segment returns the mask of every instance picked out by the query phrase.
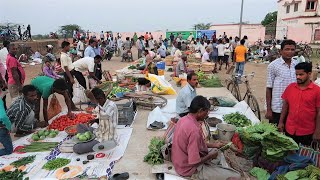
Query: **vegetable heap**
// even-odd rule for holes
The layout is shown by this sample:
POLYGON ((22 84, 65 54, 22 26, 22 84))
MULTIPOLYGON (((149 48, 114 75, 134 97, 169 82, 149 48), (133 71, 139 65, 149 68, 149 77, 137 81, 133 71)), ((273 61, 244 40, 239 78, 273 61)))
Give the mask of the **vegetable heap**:
POLYGON ((229 124, 235 125, 237 127, 245 127, 251 125, 251 120, 249 120, 246 116, 241 114, 238 112, 234 113, 231 113, 223 116, 224 121, 229 124))
POLYGON ((198 79, 199 82, 201 86, 206 87, 223 87, 223 84, 222 86, 221 81, 218 76, 207 76, 203 71, 199 71, 197 72, 196 72, 198 79))
POLYGON ((11 165, 12 165, 17 168, 21 166, 27 165, 28 164, 34 162, 36 156, 34 155, 32 156, 30 156, 24 157, 18 160, 11 163, 11 165))
POLYGON ((312 180, 316 180, 320 179, 320 169, 312 165, 310 165, 305 168, 306 169, 295 170, 297 171, 291 171, 287 173, 284 175, 279 175, 277 176, 277 180, 296 180, 301 179, 312 180))
POLYGON ((116 97, 117 92, 118 93, 121 93, 130 92, 130 90, 126 88, 119 87, 117 86, 118 87, 113 87, 113 88, 109 95, 108 94, 108 98, 112 98, 116 97))
POLYGON ((270 132, 266 134, 265 134, 263 138, 262 145, 262 156, 268 160, 273 161, 277 161, 282 159, 287 155, 288 151, 298 150, 299 148, 298 144, 291 138, 285 135, 278 132, 270 132))
POLYGON ((58 134, 59 132, 60 131, 56 130, 50 129, 52 130, 41 130, 37 132, 32 135, 32 138, 34 141, 43 140, 47 137, 51 138, 55 138, 58 134))
MULTIPOLYGON (((27 172, 23 172, 23 171, 17 169, 13 171, 3 171, 5 170, 0 171, 0 180, 23 180, 23 178, 24 175, 28 173, 27 172)), ((24 180, 28 180, 30 178, 25 178, 24 180)))
POLYGON ((137 68, 135 65, 131 65, 127 68, 130 69, 137 69, 137 68))
POLYGON ((262 152, 262 157, 268 159, 266 160, 275 161, 281 160, 286 156, 289 151, 296 150, 298 149, 298 145, 293 141, 293 139, 284 135, 279 133, 275 125, 263 122, 250 126, 246 128, 241 128, 237 130, 244 145, 243 154, 250 159, 252 159, 262 152))
POLYGON ((149 152, 144 158, 144 162, 148 162, 147 163, 152 165, 156 165, 164 163, 164 159, 161 152, 161 148, 165 143, 163 139, 158 137, 153 137, 150 142, 150 145, 148 146, 149 150, 149 152))
POLYGON ((66 115, 63 115, 59 117, 52 121, 52 122, 48 127, 48 129, 56 129, 60 131, 63 131, 66 127, 78 124, 82 124, 87 123, 90 121, 95 119, 95 116, 91 115, 93 114, 81 113, 77 113, 79 114, 75 114, 75 118, 73 119, 68 119, 70 118, 66 115))
POLYGON ((55 148, 58 144, 58 142, 33 142, 29 145, 26 145, 26 146, 18 150, 18 152, 39 152, 50 151, 55 148))
POLYGON ((80 140, 78 141, 86 141, 90 140, 93 136, 93 134, 89 131, 88 131, 84 133, 77 133, 76 138, 80 140))
POLYGON ((50 170, 55 170, 64 166, 70 163, 71 161, 70 159, 60 158, 56 158, 56 159, 48 161, 43 167, 43 169, 50 170))

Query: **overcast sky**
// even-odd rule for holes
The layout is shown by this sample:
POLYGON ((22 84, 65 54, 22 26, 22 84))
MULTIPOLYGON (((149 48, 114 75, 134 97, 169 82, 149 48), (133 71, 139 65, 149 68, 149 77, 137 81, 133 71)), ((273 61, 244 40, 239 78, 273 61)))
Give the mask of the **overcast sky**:
MULTIPOLYGON (((215 24, 239 22, 241 0, 160 0, 156 1, 152 0, 5 0, 1 2, 0 15, 0 23, 5 23, 10 22, 24 24, 31 24, 32 30, 32 34, 47 34, 51 31, 57 31, 59 26, 67 24, 78 24, 85 30, 96 31, 107 30, 111 30, 115 32, 141 31, 170 30, 190 30, 193 24, 200 23, 213 23, 215 24)), ((268 12, 276 11, 276 0, 244 0, 244 21, 248 21, 251 23, 260 23, 268 12)))

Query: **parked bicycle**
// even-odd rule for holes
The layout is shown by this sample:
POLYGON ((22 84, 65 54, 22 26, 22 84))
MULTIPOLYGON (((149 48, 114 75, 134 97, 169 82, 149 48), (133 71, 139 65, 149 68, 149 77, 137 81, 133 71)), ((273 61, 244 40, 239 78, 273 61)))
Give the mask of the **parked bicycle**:
POLYGON ((254 71, 253 73, 246 75, 241 76, 234 74, 231 75, 231 78, 230 78, 226 80, 227 88, 235 98, 239 101, 246 101, 249 106, 259 120, 261 120, 261 117, 259 105, 257 99, 253 94, 253 91, 250 86, 248 78, 249 76, 253 78, 255 74, 254 71), (244 83, 246 86, 246 92, 243 98, 241 98, 241 95, 238 80, 239 82, 239 77, 240 79, 242 78, 244 79, 244 83))

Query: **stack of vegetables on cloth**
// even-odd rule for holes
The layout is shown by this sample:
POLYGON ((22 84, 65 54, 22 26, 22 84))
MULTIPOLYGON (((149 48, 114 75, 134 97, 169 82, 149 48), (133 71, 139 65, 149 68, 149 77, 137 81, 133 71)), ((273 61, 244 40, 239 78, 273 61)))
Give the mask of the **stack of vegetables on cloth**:
POLYGON ((95 110, 95 111, 99 113, 99 124, 98 128, 94 130, 92 127, 89 127, 83 124, 81 124, 77 125, 77 132, 80 133, 84 133, 88 131, 95 134, 96 138, 96 139, 91 141, 82 143, 78 143, 73 146, 73 151, 78 154, 82 154, 94 151, 92 149, 94 145, 108 141, 115 141, 116 139, 116 127, 118 123, 118 111, 117 107, 115 103, 107 99, 107 94, 111 92, 109 91, 106 95, 101 89, 97 88, 93 88, 91 92, 94 98, 96 99, 92 100, 98 103, 98 104, 95 110))

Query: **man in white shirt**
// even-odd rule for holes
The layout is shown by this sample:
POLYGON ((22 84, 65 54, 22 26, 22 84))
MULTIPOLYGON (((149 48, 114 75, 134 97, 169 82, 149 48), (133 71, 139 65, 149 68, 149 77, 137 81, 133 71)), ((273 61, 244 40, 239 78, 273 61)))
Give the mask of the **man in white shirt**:
MULTIPOLYGON (((100 55, 97 55, 93 58, 89 57, 85 57, 78 60, 73 63, 74 69, 74 75, 77 79, 78 81, 78 77, 80 79, 84 79, 83 74, 83 73, 88 72, 89 72, 89 78, 91 78, 98 82, 100 85, 101 81, 95 76, 94 67, 95 69, 95 64, 99 64, 101 62, 102 58, 100 55)), ((86 87, 85 88, 86 90, 86 87)))
MULTIPOLYGON (((1 78, 0 80, 4 81, 2 83, 4 89, 8 88, 7 87, 7 83, 5 77, 7 68, 6 63, 6 61, 8 54, 9 53, 7 48, 9 47, 10 42, 5 40, 3 43, 3 47, 4 46, 0 51, 0 74, 1 78)), ((2 99, 3 100, 5 109, 6 109, 6 95, 4 95, 2 99)), ((1 88, 0 91, 1 93, 1 88)), ((0 83, 1 85, 1 81, 0 83)))
POLYGON ((210 55, 209 57, 210 51, 211 50, 208 46, 206 49, 206 52, 203 54, 202 59, 202 63, 209 62, 210 62, 210 55))
POLYGON ((84 46, 84 42, 85 38, 83 37, 82 36, 77 44, 77 55, 81 58, 85 57, 84 56, 84 50, 85 50, 84 46))
POLYGON ((187 40, 188 40, 189 44, 191 42, 194 37, 192 32, 190 32, 190 34, 187 40))
POLYGON ((200 46, 199 44, 199 49, 201 53, 202 56, 206 51, 206 48, 203 41, 202 40, 200 46))
POLYGON ((0 50, 0 60, 4 66, 6 68, 4 69, 8 69, 6 67, 6 61, 8 53, 9 53, 7 47, 9 46, 10 42, 8 41, 4 41, 3 44, 4 47, 0 50))
POLYGON ((220 65, 219 70, 221 70, 223 59, 224 61, 225 49, 225 45, 223 44, 221 39, 218 40, 218 45, 216 47, 218 50, 218 61, 220 65))

